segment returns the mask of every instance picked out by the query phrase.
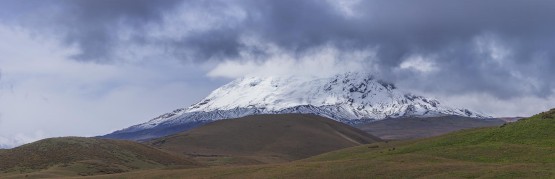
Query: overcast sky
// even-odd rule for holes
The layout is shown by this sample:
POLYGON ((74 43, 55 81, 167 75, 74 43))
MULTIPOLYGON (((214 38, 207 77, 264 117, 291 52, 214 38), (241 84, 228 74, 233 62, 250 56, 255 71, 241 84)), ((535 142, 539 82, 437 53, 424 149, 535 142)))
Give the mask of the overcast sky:
POLYGON ((286 74, 324 76, 350 71, 364 71, 394 83, 404 90, 438 99, 451 106, 467 108, 495 116, 527 116, 555 107, 555 7, 554 0, 354 0, 160 0, 0 0, 0 146, 13 146, 46 137, 61 136, 94 136, 146 121, 163 113, 197 102, 217 87, 235 78, 245 75, 282 75, 286 74))

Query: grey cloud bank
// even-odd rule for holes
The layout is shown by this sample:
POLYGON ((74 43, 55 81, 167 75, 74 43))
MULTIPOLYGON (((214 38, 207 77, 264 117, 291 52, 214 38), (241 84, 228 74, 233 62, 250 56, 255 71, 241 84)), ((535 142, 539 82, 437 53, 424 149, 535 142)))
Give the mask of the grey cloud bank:
MULTIPOLYGON (((380 70, 373 72, 393 81, 400 81, 414 87, 444 93, 487 92, 501 98, 528 95, 544 97, 551 95, 555 86, 551 78, 555 64, 554 48, 555 26, 551 19, 555 16, 555 2, 547 0, 520 1, 516 0, 465 1, 455 0, 427 0, 419 1, 399 0, 339 1, 293 0, 267 1, 251 0, 211 1, 143 1, 123 0, 115 1, 102 0, 98 1, 48 1, 44 6, 57 7, 50 10, 54 15, 44 20, 39 16, 27 15, 45 22, 38 28, 53 28, 66 44, 76 46, 81 50, 72 58, 83 61, 107 62, 124 58, 131 47, 150 47, 177 59, 196 62, 235 59, 245 52, 264 57, 268 53, 267 49, 250 46, 244 42, 244 37, 253 37, 264 43, 271 43, 295 54, 329 44, 341 50, 376 48, 376 60, 368 61, 362 65, 377 65, 380 70), (423 71, 399 70, 400 64, 418 56, 421 62, 432 64, 437 70, 426 74, 414 73, 423 71), (442 88, 429 88, 435 84, 442 88)), ((29 0, 21 4, 36 3, 29 0)))

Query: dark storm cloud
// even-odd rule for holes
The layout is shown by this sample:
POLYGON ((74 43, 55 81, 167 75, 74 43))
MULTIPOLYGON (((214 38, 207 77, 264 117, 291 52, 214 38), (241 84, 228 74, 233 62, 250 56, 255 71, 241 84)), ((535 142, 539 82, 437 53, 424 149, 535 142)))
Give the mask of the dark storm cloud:
POLYGON ((91 1, 87 0, 64 0, 62 6, 64 11, 56 25, 61 25, 61 31, 66 33, 64 38, 68 44, 76 44, 82 51, 73 58, 80 60, 95 60, 100 61, 111 60, 113 54, 114 46, 118 38, 117 30, 123 25, 123 28, 132 28, 140 32, 144 23, 156 22, 160 20, 162 13, 169 11, 180 2, 176 0, 164 0, 160 1, 142 0, 95 0, 91 1))
MULTIPOLYGON (((203 61, 237 57, 241 50, 258 51, 264 54, 263 49, 250 49, 239 40, 242 36, 253 35, 266 42, 275 44, 294 53, 300 53, 324 45, 331 45, 344 50, 376 48, 378 59, 377 63, 386 78, 407 83, 418 88, 446 93, 487 92, 503 98, 522 95, 548 96, 554 91, 555 81, 550 78, 555 75, 555 22, 555 1, 547 0, 375 0, 360 1, 352 7, 353 16, 346 15, 338 3, 316 0, 261 0, 197 1, 101 0, 89 1, 50 1, 59 4, 62 12, 52 20, 67 44, 77 45, 82 51, 74 57, 79 60, 108 62, 115 59, 113 52, 120 43, 120 35, 116 32, 121 28, 132 29, 134 42, 162 47, 177 58, 187 61, 203 61), (200 12, 217 15, 222 11, 237 7, 247 15, 237 23, 215 25, 215 27, 204 31, 185 32, 189 35, 174 39, 152 39, 145 28, 146 24, 165 26, 162 16, 189 6, 200 8, 200 12), (428 56, 438 70, 428 75, 419 75, 414 72, 395 70, 409 57, 415 55, 428 56), (500 62, 496 62, 489 52, 480 52, 476 43, 481 40, 506 49, 510 52, 500 62)), ((176 26, 195 26, 199 24, 172 24, 176 26)), ((223 16, 223 24, 230 20, 223 16)), ((207 16, 199 16, 200 22, 207 16)))
POLYGON ((80 53, 72 57, 77 60, 85 61, 108 62, 115 59, 113 55, 116 46, 119 42, 120 30, 125 29, 131 29, 137 33, 143 33, 145 24, 159 22, 163 13, 171 10, 181 3, 179 0, 162 0, 158 1, 142 0, 35 0, 27 1, 2 1, 2 6, 0 6, 0 11, 8 13, 1 14, 4 21, 13 22, 37 30, 39 34, 54 34, 59 36, 66 45, 71 46, 75 46, 80 49, 80 53))

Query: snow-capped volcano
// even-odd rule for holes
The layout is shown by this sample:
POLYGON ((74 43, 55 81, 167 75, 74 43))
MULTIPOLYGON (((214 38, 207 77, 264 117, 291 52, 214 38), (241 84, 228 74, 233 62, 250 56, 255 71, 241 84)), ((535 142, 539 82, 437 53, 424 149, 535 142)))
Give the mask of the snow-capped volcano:
POLYGON ((409 117, 427 117, 447 115, 452 115, 479 118, 487 118, 487 116, 464 109, 455 109, 445 106, 436 100, 414 95, 400 91, 392 84, 375 79, 372 75, 361 73, 347 73, 325 78, 287 77, 245 77, 231 82, 213 91, 209 96, 197 103, 187 108, 178 109, 170 113, 164 114, 145 123, 133 126, 105 136, 115 138, 142 139, 156 137, 182 131, 215 120, 241 117, 254 114, 308 113, 315 114, 331 118, 344 123, 353 124, 388 118, 409 117))

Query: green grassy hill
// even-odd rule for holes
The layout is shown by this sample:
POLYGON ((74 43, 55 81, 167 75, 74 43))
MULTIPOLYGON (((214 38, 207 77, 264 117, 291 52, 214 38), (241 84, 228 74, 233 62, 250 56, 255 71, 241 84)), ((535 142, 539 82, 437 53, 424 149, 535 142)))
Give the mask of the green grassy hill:
POLYGON ((551 110, 517 122, 508 124, 498 127, 466 130, 437 137, 413 141, 381 143, 377 143, 340 150, 309 158, 304 160, 281 164, 234 167, 218 167, 177 170, 152 170, 145 172, 134 172, 116 175, 96 176, 101 177, 118 177, 131 178, 140 176, 150 178, 187 176, 189 178, 205 178, 209 177, 220 178, 555 178, 555 110, 551 110))
POLYGON ((64 137, 60 138, 51 138, 24 145, 13 149, 0 151, 0 178, 12 176, 14 177, 21 176, 48 177, 71 176, 117 173, 148 168, 158 168, 177 165, 188 167, 196 166, 196 163, 189 159, 163 152, 157 149, 142 144, 126 141, 76 137, 64 137))
POLYGON ((406 147, 398 151, 400 154, 417 152, 433 154, 437 156, 468 161, 491 163, 555 163, 555 108, 553 110, 536 115, 536 116, 513 123, 508 123, 500 127, 489 129, 483 129, 457 133, 452 134, 432 140, 430 140, 406 147))

